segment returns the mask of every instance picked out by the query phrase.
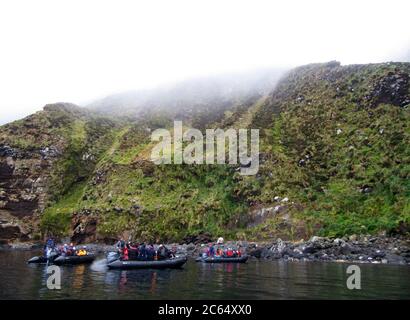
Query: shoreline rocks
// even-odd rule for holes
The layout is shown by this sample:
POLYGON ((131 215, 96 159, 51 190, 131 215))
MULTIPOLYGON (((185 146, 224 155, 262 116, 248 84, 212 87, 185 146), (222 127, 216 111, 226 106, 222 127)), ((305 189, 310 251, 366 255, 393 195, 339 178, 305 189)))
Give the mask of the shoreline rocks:
MULTIPOLYGON (((319 262, 343 262, 360 263, 389 264, 410 265, 410 239, 405 237, 369 236, 354 236, 339 238, 328 238, 315 236, 306 241, 302 240, 297 242, 285 241, 278 239, 268 242, 226 241, 225 247, 241 247, 243 251, 252 257, 260 259, 269 260, 299 261, 304 262, 308 261, 319 262)), ((197 241, 181 244, 165 244, 170 248, 175 247, 178 254, 185 254, 191 257, 196 257, 206 245, 206 241, 201 243, 197 241)), ((15 242, 10 244, 0 244, 0 250, 33 250, 42 248, 42 243, 15 242)), ((115 249, 113 245, 94 243, 89 244, 80 244, 87 246, 89 250, 99 254, 104 254, 115 249)))
POLYGON ((410 239, 398 237, 369 237, 363 236, 356 239, 354 237, 348 238, 336 238, 336 239, 317 237, 313 237, 307 241, 294 242, 284 241, 278 239, 270 244, 260 245, 254 245, 254 248, 248 250, 248 254, 258 258, 275 260, 276 259, 295 261, 335 261, 340 262, 373 263, 410 264, 410 239))

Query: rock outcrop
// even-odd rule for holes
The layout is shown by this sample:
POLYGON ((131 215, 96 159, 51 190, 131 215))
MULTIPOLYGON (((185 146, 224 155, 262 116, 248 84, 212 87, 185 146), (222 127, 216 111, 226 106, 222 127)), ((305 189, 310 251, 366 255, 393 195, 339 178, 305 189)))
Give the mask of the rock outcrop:
POLYGON ((41 152, 41 150, 23 150, 4 145, 0 145, 0 218, 5 222, 0 237, 3 241, 20 239, 25 240, 31 237, 39 218, 39 214, 45 207, 48 197, 48 181, 53 161, 53 157, 46 158, 41 152), (26 230, 28 235, 21 231, 20 228, 26 230), (13 228, 7 225, 12 222, 13 228))

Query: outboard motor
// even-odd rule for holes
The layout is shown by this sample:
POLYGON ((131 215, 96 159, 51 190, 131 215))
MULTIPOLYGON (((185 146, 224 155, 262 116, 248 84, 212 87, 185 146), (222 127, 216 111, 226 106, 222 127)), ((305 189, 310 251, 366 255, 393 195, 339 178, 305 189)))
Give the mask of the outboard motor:
POLYGON ((107 255, 107 262, 108 264, 117 260, 121 258, 120 257, 119 253, 115 252, 109 252, 107 255))

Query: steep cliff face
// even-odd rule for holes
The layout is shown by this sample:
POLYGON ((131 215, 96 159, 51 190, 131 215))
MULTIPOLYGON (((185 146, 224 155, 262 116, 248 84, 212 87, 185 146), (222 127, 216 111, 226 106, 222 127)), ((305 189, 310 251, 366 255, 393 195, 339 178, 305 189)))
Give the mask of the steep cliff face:
MULTIPOLYGON (((277 86, 255 117, 252 126, 261 128, 264 133, 262 151, 267 157, 261 168, 259 181, 250 179, 248 187, 245 183, 241 188, 245 194, 247 189, 258 190, 252 197, 253 201, 281 207, 285 204, 273 199, 286 197, 294 205, 285 205, 296 221, 303 224, 305 230, 331 236, 355 233, 408 232, 410 224, 410 187, 409 183, 410 159, 409 105, 410 101, 409 85, 410 63, 392 63, 343 66, 334 62, 304 66, 290 71, 277 86)), ((264 226, 268 233, 278 228, 280 222, 273 219, 264 226)))
POLYGON ((86 136, 85 126, 94 121, 89 112, 71 104, 62 103, 44 106, 44 110, 21 120, 2 126, 0 132, 0 241, 19 240, 27 240, 40 237, 40 225, 41 215, 49 204, 65 194, 65 190, 78 179, 82 178, 79 166, 83 169, 92 161, 92 153, 87 154, 85 143, 82 149, 75 150, 86 136))
POLYGON ((59 236, 69 236, 77 242, 106 241, 120 236, 159 241, 168 241, 224 234, 231 238, 261 239, 279 236, 286 239, 306 238, 314 234, 333 236, 352 234, 388 232, 408 233, 410 224, 410 145, 409 84, 410 64, 406 63, 343 66, 335 62, 300 67, 288 72, 270 93, 266 90, 251 94, 246 90, 223 99, 219 93, 212 101, 200 98, 194 107, 190 104, 196 96, 178 97, 171 95, 172 106, 167 110, 165 101, 171 97, 151 97, 147 110, 139 99, 134 106, 130 97, 103 100, 101 114, 96 103, 92 111, 67 104, 47 105, 43 111, 0 128, 0 237, 3 241, 32 239, 50 233, 59 236), (257 175, 244 177, 238 174, 239 165, 155 165, 149 160, 153 144, 150 140, 152 129, 172 127, 173 120, 183 120, 185 126, 199 128, 259 128, 261 136, 260 147, 260 167, 257 175), (111 111, 113 101, 126 101, 126 116, 111 111))
POLYGON ((64 151, 64 142, 52 134, 54 126, 46 110, 2 127, 0 133, 0 216, 1 220, 0 235, 1 241, 20 239, 27 239, 32 235, 38 224, 39 214, 45 207, 48 198, 50 173, 53 163, 64 151))
POLYGON ((33 230, 32 217, 36 214, 38 209, 43 209, 47 198, 48 190, 47 183, 48 177, 48 173, 52 164, 52 159, 44 159, 39 152, 31 152, 13 148, 9 146, 0 147, 0 184, 1 189, 0 194, 0 215, 1 221, 0 240, 15 239, 26 239, 33 230), (9 232, 11 227, 14 232, 9 232))

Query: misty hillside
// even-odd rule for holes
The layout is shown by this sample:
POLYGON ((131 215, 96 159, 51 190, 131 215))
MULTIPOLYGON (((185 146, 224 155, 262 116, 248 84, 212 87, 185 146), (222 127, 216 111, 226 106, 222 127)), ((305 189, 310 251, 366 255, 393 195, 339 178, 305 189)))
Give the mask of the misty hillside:
POLYGON ((216 121, 222 117, 225 111, 233 108, 238 105, 254 101, 271 92, 284 70, 278 69, 263 69, 233 74, 195 78, 172 84, 160 86, 156 88, 148 90, 134 91, 115 94, 93 102, 87 108, 109 116, 123 117, 132 120, 140 120, 155 119, 159 121, 167 119, 176 119, 187 121, 192 125, 202 128, 204 124, 216 121))
POLYGON ((409 85, 410 63, 394 63, 342 66, 336 62, 303 66, 289 71, 277 83, 278 73, 268 73, 245 81, 229 78, 209 81, 199 80, 192 83, 182 83, 171 88, 112 96, 96 102, 86 108, 65 104, 50 105, 32 116, 0 127, 0 237, 3 241, 38 238, 46 234, 71 237, 76 241, 109 241, 119 236, 158 241, 182 240, 187 237, 207 235, 244 239, 265 239, 278 236, 290 239, 306 238, 314 234, 335 236, 351 234, 408 233, 410 224, 410 141, 409 118, 410 90, 409 85), (236 165, 154 165, 150 160, 151 148, 150 129, 171 126, 174 118, 196 128, 259 128, 261 132, 260 170, 256 176, 240 176, 236 165))

